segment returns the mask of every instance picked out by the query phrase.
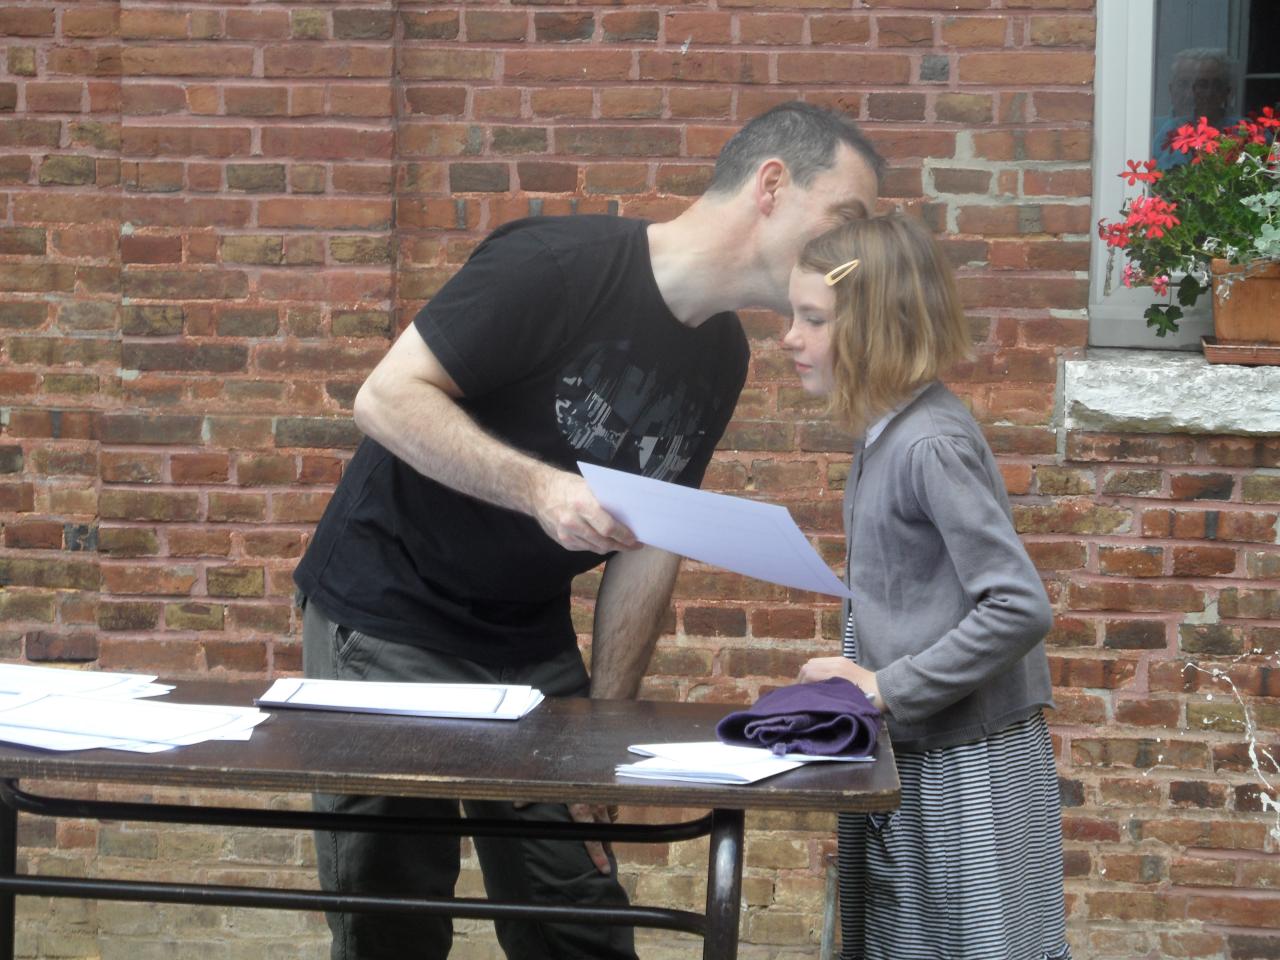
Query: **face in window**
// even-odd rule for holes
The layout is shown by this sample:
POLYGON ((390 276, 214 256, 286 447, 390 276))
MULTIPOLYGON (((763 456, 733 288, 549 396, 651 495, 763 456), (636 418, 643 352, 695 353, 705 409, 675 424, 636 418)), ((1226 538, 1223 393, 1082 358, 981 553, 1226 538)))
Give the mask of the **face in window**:
POLYGON ((1175 59, 1170 87, 1173 114, 1195 118, 1206 116, 1210 123, 1220 123, 1226 115, 1232 86, 1229 68, 1225 60, 1218 58, 1191 59, 1180 56, 1175 59))

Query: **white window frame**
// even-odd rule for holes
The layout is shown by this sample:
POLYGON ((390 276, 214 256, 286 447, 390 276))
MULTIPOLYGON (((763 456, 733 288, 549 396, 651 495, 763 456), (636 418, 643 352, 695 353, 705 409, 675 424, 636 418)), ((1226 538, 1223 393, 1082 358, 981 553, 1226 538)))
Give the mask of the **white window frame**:
MULTIPOLYGON (((1118 175, 1128 159, 1144 159, 1150 156, 1154 74, 1155 0, 1098 0, 1097 19, 1093 169, 1093 222, 1117 219, 1124 198, 1140 195, 1142 186, 1128 187, 1118 175)), ((1092 346, 1182 350, 1200 350, 1200 337, 1212 333, 1212 313, 1208 295, 1202 295, 1194 308, 1186 309, 1177 332, 1161 338, 1147 325, 1142 312, 1157 300, 1149 287, 1126 289, 1120 281, 1125 259, 1120 253, 1113 259, 1110 293, 1104 293, 1110 251, 1094 230, 1092 234, 1089 279, 1089 341, 1092 346)))

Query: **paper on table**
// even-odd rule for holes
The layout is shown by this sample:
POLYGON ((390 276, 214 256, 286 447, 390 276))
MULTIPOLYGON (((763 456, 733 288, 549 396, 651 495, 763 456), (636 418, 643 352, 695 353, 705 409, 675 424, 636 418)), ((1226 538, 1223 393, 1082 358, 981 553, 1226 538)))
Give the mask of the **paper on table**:
POLYGON ((615 769, 615 775, 623 777, 728 785, 743 785, 756 782, 804 766, 804 763, 778 759, 731 765, 721 768, 690 768, 656 756, 633 764, 618 765, 615 769))
MULTIPOLYGON (((746 748, 748 754, 702 750, 685 751, 683 756, 650 755, 643 747, 631 746, 630 752, 645 754, 649 759, 630 764, 620 764, 615 767, 615 775, 626 777, 720 784, 748 784, 804 766, 804 762, 775 757, 767 752, 746 748)), ((702 743, 676 746, 704 747, 702 743)))
POLYGON ((788 753, 783 757, 776 757, 768 748, 732 745, 717 741, 701 741, 646 744, 633 745, 628 748, 630 752, 649 757, 659 757, 691 765, 748 762, 769 758, 783 759, 809 763, 816 762, 873 762, 874 756, 841 756, 788 753))
POLYGON ((15 664, 0 664, 0 694, 52 693, 73 694, 90 694, 94 696, 134 698, 155 696, 170 692, 173 686, 154 683, 155 675, 148 675, 43 667, 15 664))
POLYGON ((444 718, 516 720, 527 714, 542 701, 543 695, 536 689, 521 685, 345 681, 287 678, 278 680, 255 702, 263 706, 300 708, 444 718))
POLYGON ((641 542, 762 580, 820 593, 845 597, 852 596, 809 543, 784 506, 703 491, 581 462, 577 464, 596 498, 609 513, 627 525, 641 542))
POLYGON ((631 745, 628 751, 650 758, 633 764, 620 764, 615 767, 616 776, 721 784, 744 784, 751 783, 819 761, 864 762, 872 758, 816 756, 794 754, 778 757, 765 748, 734 746, 715 741, 631 745))
POLYGON ((268 715, 253 708, 161 703, 147 701, 54 694, 34 694, 14 698, 8 702, 0 702, 0 739, 45 749, 70 750, 105 748, 152 752, 211 739, 241 739, 268 715))

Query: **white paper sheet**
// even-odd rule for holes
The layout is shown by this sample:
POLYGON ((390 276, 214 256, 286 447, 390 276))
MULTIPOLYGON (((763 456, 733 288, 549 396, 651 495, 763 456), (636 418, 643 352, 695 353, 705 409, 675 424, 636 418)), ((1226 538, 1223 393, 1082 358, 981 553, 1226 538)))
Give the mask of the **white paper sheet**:
POLYGON ((816 762, 868 762, 871 758, 834 757, 792 754, 779 758, 766 749, 728 745, 718 741, 634 744, 628 751, 649 758, 635 763, 617 765, 614 772, 618 776, 646 779, 656 779, 729 785, 753 783, 816 762))
POLYGON ((609 513, 627 525, 641 542, 710 564, 770 582, 819 593, 847 597, 851 593, 815 551, 784 507, 695 489, 580 462, 578 466, 596 498, 609 513))
POLYGON ((172 691, 172 685, 154 683, 155 675, 149 675, 44 667, 16 664, 0 664, 0 694, 53 693, 132 698, 158 696, 172 691))
MULTIPOLYGON (((768 748, 731 745, 718 741, 700 741, 645 744, 631 745, 628 752, 648 757, 658 757, 690 765, 709 764, 715 765, 738 762, 747 763, 776 757, 768 748)), ((804 762, 872 762, 875 757, 861 757, 818 755, 787 753, 783 759, 804 762)))
POLYGON ((254 708, 162 703, 143 700, 78 696, 53 693, 12 696, 0 701, 0 740, 52 750, 74 750, 104 748, 151 752, 212 739, 246 739, 253 727, 267 719, 267 714, 254 708))
POLYGON ((255 702, 264 706, 314 709, 447 718, 515 720, 525 715, 542 701, 543 695, 536 689, 522 685, 372 682, 287 678, 278 680, 255 702))
POLYGON ((622 777, 729 785, 746 785, 802 767, 804 763, 778 759, 730 765, 721 768, 707 767, 692 768, 657 757, 631 764, 619 765, 615 768, 615 775, 622 777))
POLYGON ((616 765, 614 774, 624 777, 732 785, 750 784, 804 766, 804 761, 776 757, 764 750, 732 747, 717 742, 699 743, 632 745, 629 751, 649 758, 635 763, 616 765))

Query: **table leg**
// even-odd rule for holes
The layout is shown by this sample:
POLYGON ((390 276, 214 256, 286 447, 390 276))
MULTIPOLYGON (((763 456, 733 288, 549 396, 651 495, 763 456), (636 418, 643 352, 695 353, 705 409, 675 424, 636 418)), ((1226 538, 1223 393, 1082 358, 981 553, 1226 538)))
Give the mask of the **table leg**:
MULTIPOLYGON (((0 876, 16 876, 17 832, 17 809, 6 803, 0 801, 0 876)), ((16 914, 15 909, 16 894, 0 891, 0 960, 13 960, 14 952, 16 914)))
POLYGON ((718 809, 713 812, 713 823, 711 832, 706 906, 707 926, 704 941, 703 960, 736 960, 739 930, 739 911, 744 851, 744 811, 718 809))

